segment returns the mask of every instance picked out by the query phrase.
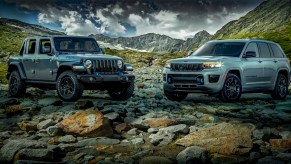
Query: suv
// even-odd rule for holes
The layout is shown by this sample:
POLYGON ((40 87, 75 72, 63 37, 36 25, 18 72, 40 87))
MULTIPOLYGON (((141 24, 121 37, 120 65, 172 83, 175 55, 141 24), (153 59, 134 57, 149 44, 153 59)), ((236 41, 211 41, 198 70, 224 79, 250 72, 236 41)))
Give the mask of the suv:
POLYGON ((84 89, 95 90, 108 90, 109 95, 116 100, 126 100, 132 96, 134 89, 134 75, 132 75, 133 67, 129 64, 125 64, 121 58, 105 54, 103 49, 101 49, 95 39, 89 37, 71 36, 39 36, 25 39, 24 43, 18 56, 10 57, 8 63, 8 72, 6 77, 9 81, 9 91, 12 97, 20 97, 25 94, 27 86, 32 86, 44 89, 56 89, 59 97, 65 101, 76 101, 81 97, 84 89))
POLYGON ((189 52, 188 57, 184 58, 175 59, 167 61, 163 73, 163 86, 165 96, 170 100, 177 101, 181 101, 186 98, 188 93, 196 93, 219 94, 219 98, 225 102, 233 102, 239 100, 241 93, 250 92, 262 92, 271 93, 271 96, 275 99, 283 99, 287 96, 290 77, 290 65, 288 59, 279 45, 271 41, 259 40, 214 40, 206 43, 195 52, 189 52))

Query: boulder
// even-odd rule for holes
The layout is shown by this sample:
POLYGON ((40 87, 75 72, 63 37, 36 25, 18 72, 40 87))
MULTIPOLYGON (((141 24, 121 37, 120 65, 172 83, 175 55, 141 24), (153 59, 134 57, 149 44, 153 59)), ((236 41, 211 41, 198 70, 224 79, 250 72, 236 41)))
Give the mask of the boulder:
POLYGON ((76 101, 75 107, 78 109, 87 109, 93 107, 94 107, 94 105, 92 101, 78 101, 77 103, 76 101))
POLYGON ((139 133, 138 129, 136 128, 134 128, 130 130, 127 132, 127 134, 132 135, 138 135, 139 133))
POLYGON ((75 147, 83 147, 90 146, 105 145, 115 145, 120 143, 120 140, 116 139, 106 138, 108 137, 99 137, 95 138, 90 138, 78 141, 75 145, 75 147))
POLYGON ((34 160, 41 160, 50 161, 54 159, 54 152, 52 150, 46 149, 36 149, 27 148, 20 150, 16 155, 19 159, 34 160))
POLYGON ((149 156, 142 158, 139 162, 139 164, 172 164, 173 162, 169 159, 165 157, 155 156, 149 156))
POLYGON ((178 164, 195 163, 206 163, 208 159, 207 154, 207 150, 204 148, 203 148, 196 146, 192 146, 190 147, 189 147, 184 150, 177 155, 176 159, 178 163, 178 164))
POLYGON ((33 131, 37 130, 37 123, 36 122, 28 121, 23 121, 19 123, 18 124, 19 128, 24 131, 28 131, 26 132, 33 130, 35 130, 33 131))
POLYGON ((240 155, 248 153, 251 149, 253 145, 251 137, 252 136, 252 132, 255 128, 255 126, 251 124, 239 124, 223 123, 218 125, 217 125, 206 128, 197 132, 194 132, 176 141, 176 144, 188 147, 194 145, 206 148, 210 153, 216 153, 229 155, 233 154, 240 155))
POLYGON ((63 134, 62 133, 62 129, 58 126, 54 125, 56 126, 51 126, 46 129, 48 135, 49 134, 51 136, 55 136, 63 134))
POLYGON ((108 118, 110 120, 116 120, 119 116, 119 114, 115 112, 110 112, 112 113, 105 114, 104 117, 108 118))
POLYGON ((162 118, 149 118, 145 120, 144 119, 144 123, 148 125, 151 129, 152 128, 167 127, 171 125, 174 125, 178 123, 174 120, 167 118, 169 117, 164 117, 162 118))
POLYGON ((130 130, 132 127, 130 124, 124 123, 122 123, 115 126, 115 131, 117 131, 118 133, 122 133, 121 132, 130 130))
POLYGON ((25 148, 34 148, 32 149, 41 148, 46 148, 46 144, 42 142, 38 141, 23 139, 19 139, 15 140, 11 140, 6 143, 1 149, 1 153, 4 160, 8 161, 12 161, 14 157, 15 154, 19 151, 25 148))
POLYGON ((88 110, 86 111, 78 112, 75 114, 68 117, 62 121, 61 121, 59 126, 63 129, 64 132, 68 134, 72 134, 77 136, 96 137, 107 136, 107 137, 112 135, 113 131, 110 125, 108 118, 105 118, 101 112, 97 110, 88 110))
POLYGON ((70 135, 66 135, 61 137, 58 139, 58 142, 65 143, 73 143, 77 141, 77 140, 74 136, 70 135))
POLYGON ((158 133, 154 134, 152 134, 148 137, 152 140, 149 141, 154 145, 166 145, 172 142, 176 135, 176 134, 180 133, 185 134, 189 132, 189 127, 187 125, 183 124, 178 124, 180 125, 176 125, 163 128, 159 129, 158 133))
POLYGON ((135 145, 141 145, 145 143, 146 142, 142 139, 144 138, 135 138, 131 140, 132 144, 135 145))
POLYGON ((269 156, 267 156, 258 160, 257 164, 285 164, 285 162, 279 158, 277 157, 269 156))
POLYGON ((37 129, 40 129, 38 130, 49 128, 47 127, 52 126, 56 124, 56 122, 55 122, 51 119, 46 119, 48 120, 41 121, 41 122, 37 124, 37 129))
POLYGON ((291 148, 291 139, 270 139, 270 144, 274 147, 287 148, 291 148))
POLYGON ((39 104, 37 105, 43 106, 47 106, 56 104, 61 103, 58 101, 61 101, 57 98, 42 98, 44 99, 40 99, 37 103, 39 104))

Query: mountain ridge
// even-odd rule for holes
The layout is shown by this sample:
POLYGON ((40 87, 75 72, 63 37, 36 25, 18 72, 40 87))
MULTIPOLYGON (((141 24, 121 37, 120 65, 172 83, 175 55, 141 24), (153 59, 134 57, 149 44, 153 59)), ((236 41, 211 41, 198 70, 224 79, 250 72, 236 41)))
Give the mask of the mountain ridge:
POLYGON ((139 36, 129 37, 125 37, 111 38, 102 34, 93 34, 89 36, 96 38, 97 41, 100 41, 114 45, 119 45, 124 48, 128 48, 144 50, 151 52, 175 52, 188 51, 197 48, 202 44, 209 40, 212 36, 206 31, 205 30, 198 32, 193 38, 189 38, 186 40, 177 39, 175 38, 171 38, 170 36, 152 33, 144 34, 139 36))

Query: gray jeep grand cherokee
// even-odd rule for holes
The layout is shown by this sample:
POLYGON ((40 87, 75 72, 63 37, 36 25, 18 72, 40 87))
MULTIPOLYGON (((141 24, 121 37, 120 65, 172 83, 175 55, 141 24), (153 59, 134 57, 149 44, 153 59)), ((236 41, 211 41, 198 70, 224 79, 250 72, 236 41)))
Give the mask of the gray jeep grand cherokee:
POLYGON ((273 42, 264 40, 214 40, 206 43, 195 52, 189 52, 188 57, 184 58, 175 59, 167 61, 163 73, 163 82, 164 94, 169 100, 178 101, 185 99, 188 93, 196 93, 219 94, 219 98, 225 102, 233 102, 239 100, 241 93, 250 92, 259 92, 270 93, 274 99, 283 99, 287 96, 290 77, 290 65, 286 56, 279 45, 273 42))
POLYGON ((116 100, 126 100, 132 96, 134 89, 134 81, 135 77, 131 73, 133 70, 131 64, 125 64, 122 58, 114 56, 106 55, 102 49, 100 49, 95 39, 89 37, 69 36, 42 36, 38 37, 27 38, 24 42, 19 55, 11 57, 8 62, 8 67, 7 78, 9 81, 9 91, 11 96, 18 97, 25 95, 27 85, 30 86, 46 89, 56 89, 59 97, 65 101, 75 101, 81 97, 84 89, 93 90, 108 90, 109 95, 116 100))

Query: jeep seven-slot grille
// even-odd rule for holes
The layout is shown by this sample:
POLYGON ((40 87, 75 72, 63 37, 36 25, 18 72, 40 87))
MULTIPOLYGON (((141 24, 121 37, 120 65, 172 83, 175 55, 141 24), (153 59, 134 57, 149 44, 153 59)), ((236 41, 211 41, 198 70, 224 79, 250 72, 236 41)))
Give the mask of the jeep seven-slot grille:
POLYGON ((94 61, 96 62, 96 69, 95 67, 96 72, 105 73, 114 73, 118 72, 118 68, 117 63, 118 60, 106 59, 102 59, 94 61))
POLYGON ((203 69, 203 68, 202 64, 194 63, 172 63, 171 66, 171 71, 202 71, 203 69))

